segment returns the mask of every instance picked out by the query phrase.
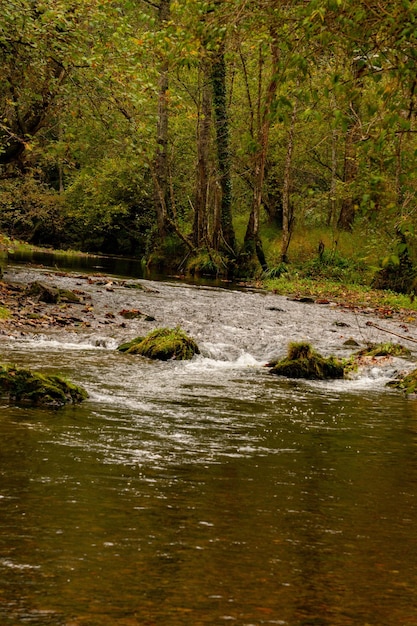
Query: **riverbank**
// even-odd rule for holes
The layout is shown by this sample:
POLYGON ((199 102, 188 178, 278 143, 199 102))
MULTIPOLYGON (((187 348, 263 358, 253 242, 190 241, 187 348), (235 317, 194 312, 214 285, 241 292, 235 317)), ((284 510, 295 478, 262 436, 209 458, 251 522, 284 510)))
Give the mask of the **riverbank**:
MULTIPOLYGON (((413 309, 388 307, 377 302, 375 306, 357 300, 346 290, 342 299, 314 295, 313 291, 296 291, 289 295, 278 294, 276 289, 264 290, 262 284, 239 286, 239 294, 234 290, 209 286, 196 288, 205 293, 206 309, 197 314, 203 316, 199 324, 190 324, 196 313, 191 302, 179 305, 175 294, 190 292, 190 286, 185 282, 177 280, 170 285, 173 292, 171 307, 161 310, 160 302, 165 299, 159 294, 166 283, 141 279, 122 279, 98 273, 86 273, 66 272, 50 268, 19 265, 6 267, 0 286, 0 335, 14 337, 36 334, 57 335, 72 333, 86 337, 107 337, 119 343, 163 326, 183 328, 200 341, 211 341, 210 325, 219 317, 210 313, 215 292, 223 293, 226 300, 238 297, 246 307, 256 295, 261 308, 253 310, 253 321, 243 316, 239 326, 247 332, 248 351, 252 352, 251 344, 256 334, 274 336, 270 322, 278 325, 276 331, 283 335, 284 343, 276 341, 263 342, 260 360, 286 350, 287 340, 308 340, 317 346, 327 334, 329 339, 321 346, 325 353, 340 349, 344 341, 353 337, 357 343, 394 341, 405 342, 412 348, 417 344, 417 316, 413 309), (45 286, 46 298, 33 289, 33 284, 45 286), (54 301, 48 297, 48 290, 61 296, 54 301), (296 326, 298 331, 290 337, 290 328, 296 326)), ((231 302, 231 311, 225 309, 222 315, 225 341, 230 333, 231 321, 236 319, 235 303, 231 302)))
MULTIPOLYGON (((91 265, 91 273, 84 267, 82 273, 47 268, 51 255, 67 262, 69 253, 74 260, 80 258, 80 268, 86 259, 93 259, 99 269, 102 263, 105 268, 107 257, 40 249, 2 237, 0 241, 0 245, 5 255, 4 267, 5 274, 0 284, 0 332, 7 332, 11 328, 17 329, 80 328, 96 327, 126 323, 124 318, 116 313, 101 309, 97 302, 92 307, 91 294, 83 293, 83 287, 94 284, 104 295, 116 287, 125 285, 124 280, 110 276, 104 269, 97 271, 91 265), (12 267, 14 255, 20 250, 45 256, 45 265, 30 264, 25 267, 45 271, 49 284, 53 285, 55 278, 70 277, 75 278, 74 289, 79 301, 74 303, 62 301, 55 304, 43 303, 27 291, 27 285, 30 281, 30 276, 23 285, 8 276, 8 266, 12 267)), ((381 290, 372 289, 366 285, 345 284, 341 281, 330 280, 319 277, 306 278, 295 272, 271 279, 265 278, 236 284, 241 288, 265 290, 267 292, 300 301, 307 301, 323 306, 327 305, 341 309, 373 315, 379 319, 395 318, 413 326, 417 319, 417 301, 407 295, 381 290)), ((175 279, 182 278, 187 283, 187 276, 182 276, 175 279)), ((57 268, 62 266, 54 261, 57 268)), ((135 265, 135 273, 139 269, 135 265)))

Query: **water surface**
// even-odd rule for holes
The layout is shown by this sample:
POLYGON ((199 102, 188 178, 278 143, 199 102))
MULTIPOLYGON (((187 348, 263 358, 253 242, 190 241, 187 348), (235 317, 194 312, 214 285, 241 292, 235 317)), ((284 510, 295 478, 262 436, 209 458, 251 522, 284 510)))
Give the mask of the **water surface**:
MULTIPOLYGON (((0 441, 0 623, 67 626, 191 626, 233 623, 242 626, 270 624, 307 625, 417 625, 417 543, 415 530, 417 485, 417 401, 385 388, 390 371, 367 371, 355 380, 317 383, 272 378, 263 364, 286 338, 308 336, 328 350, 341 349, 341 337, 333 332, 332 321, 342 315, 338 311, 310 308, 262 294, 168 284, 145 283, 155 291, 147 293, 117 290, 108 294, 110 308, 119 298, 157 313, 156 326, 177 320, 197 335, 203 354, 188 362, 161 363, 121 354, 113 350, 128 329, 104 327, 86 332, 4 336, 0 341, 2 359, 44 370, 61 372, 87 388, 91 396, 84 405, 53 411, 13 407, 1 400, 0 441), (282 311, 270 311, 271 302, 277 303, 282 311)), ((370 333, 365 320, 346 316, 349 334, 370 333)))

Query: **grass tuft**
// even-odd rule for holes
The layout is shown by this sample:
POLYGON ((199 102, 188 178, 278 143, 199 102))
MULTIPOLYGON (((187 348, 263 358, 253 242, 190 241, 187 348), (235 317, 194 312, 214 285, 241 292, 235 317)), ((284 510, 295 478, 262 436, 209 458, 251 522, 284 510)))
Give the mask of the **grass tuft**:
POLYGON ((271 373, 282 376, 293 378, 313 379, 318 380, 344 378, 344 364, 333 356, 326 358, 315 352, 310 344, 306 342, 289 343, 287 356, 272 367, 271 373))

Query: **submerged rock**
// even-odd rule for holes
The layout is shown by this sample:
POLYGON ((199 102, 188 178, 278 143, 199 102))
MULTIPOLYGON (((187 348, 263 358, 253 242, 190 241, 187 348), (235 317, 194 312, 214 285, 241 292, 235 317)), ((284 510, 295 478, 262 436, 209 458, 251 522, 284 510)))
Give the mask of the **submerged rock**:
POLYGON ((13 365, 0 364, 0 392, 7 395, 13 402, 38 406, 59 407, 73 403, 73 404, 80 403, 88 397, 87 392, 81 387, 75 385, 56 375, 45 375, 25 369, 18 368, 13 365))
POLYGON ((274 374, 291 378, 295 378, 314 379, 318 380, 344 378, 344 364, 333 356, 326 358, 315 352, 310 344, 305 342, 299 343, 292 343, 289 345, 287 357, 273 364, 271 371, 274 374))
POLYGON ((172 359, 181 360, 191 359, 195 354, 199 354, 199 349, 195 341, 191 338, 182 330, 178 328, 173 329, 165 328, 161 328, 153 331, 145 337, 139 337, 119 346, 117 350, 131 354, 136 354, 150 358, 164 361, 172 359))
POLYGON ((51 304, 55 304, 60 302, 81 303, 81 298, 76 293, 72 291, 51 286, 37 281, 30 284, 27 289, 27 294, 30 296, 36 296, 39 301, 51 304))
POLYGON ((343 341, 343 345, 349 347, 359 347, 360 344, 354 339, 351 337, 344 342, 343 341))
POLYGON ((134 309, 126 310, 128 309, 124 309, 120 311, 119 310, 119 315, 125 318, 126 319, 135 319, 143 317, 145 315, 138 309, 134 309))

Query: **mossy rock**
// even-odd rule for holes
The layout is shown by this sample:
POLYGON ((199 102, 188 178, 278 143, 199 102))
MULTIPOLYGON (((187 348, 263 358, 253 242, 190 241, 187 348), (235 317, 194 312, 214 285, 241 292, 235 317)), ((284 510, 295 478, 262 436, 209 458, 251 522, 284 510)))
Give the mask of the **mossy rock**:
POLYGON ((372 356, 370 357, 386 356, 405 357, 410 356, 411 353, 409 349, 398 343, 386 342, 388 343, 369 344, 364 348, 357 352, 357 356, 372 356))
POLYGON ((60 302, 79 303, 81 302, 81 298, 76 294, 70 290, 62 289, 37 281, 30 284, 27 289, 28 296, 36 296, 38 300, 49 304, 56 304, 60 302))
POLYGON ((179 328, 172 329, 166 328, 161 328, 153 331, 144 338, 139 337, 126 344, 122 344, 118 349, 129 354, 136 354, 153 359, 166 361, 171 359, 180 360, 187 360, 192 358, 195 354, 199 354, 199 349, 195 341, 179 328))
POLYGON ((134 346, 140 343, 144 340, 144 337, 140 336, 135 338, 128 342, 125 342, 121 344, 117 347, 117 350, 121 352, 127 352, 134 346))
POLYGON ((417 369, 415 369, 407 375, 393 381, 391 381, 386 385, 398 389, 405 392, 407 394, 417 394, 417 369))
POLYGON ((45 406, 54 408, 63 406, 67 404, 76 404, 81 402, 88 397, 87 392, 81 387, 75 385, 56 375, 45 375, 25 369, 18 368, 13 365, 0 364, 0 392, 9 396, 10 399, 18 404, 28 404, 38 406, 45 406))
POLYGON ((277 362, 271 369, 271 373, 291 378, 299 378, 315 380, 334 379, 344 378, 344 364, 333 356, 326 358, 315 352, 309 343, 303 342, 299 343, 292 343, 289 345, 287 357, 277 362))

